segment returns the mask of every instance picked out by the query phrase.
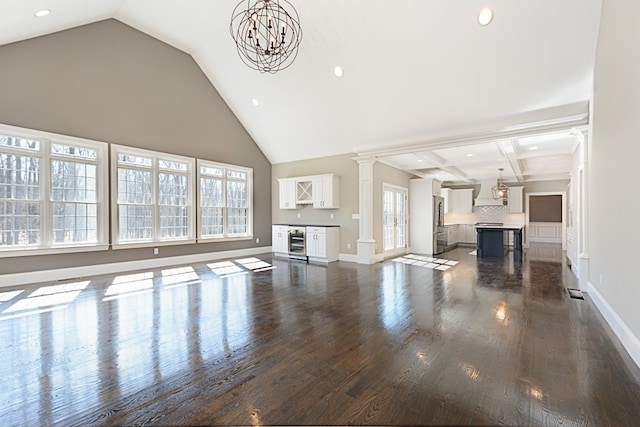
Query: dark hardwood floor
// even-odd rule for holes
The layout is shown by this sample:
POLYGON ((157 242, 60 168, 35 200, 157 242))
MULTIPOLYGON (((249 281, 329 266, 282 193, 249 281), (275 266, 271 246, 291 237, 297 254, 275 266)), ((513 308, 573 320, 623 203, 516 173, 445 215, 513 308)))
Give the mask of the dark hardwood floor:
POLYGON ((13 288, 0 288, 0 425, 347 425, 553 425, 636 426, 640 421, 640 371, 618 342, 590 300, 569 299, 565 288, 578 286, 557 248, 540 246, 527 250, 520 264, 508 259, 478 259, 462 247, 440 256, 460 262, 445 272, 392 261, 367 266, 338 262, 323 266, 258 257, 277 268, 250 272, 236 264, 218 265, 217 276, 206 263, 13 288))

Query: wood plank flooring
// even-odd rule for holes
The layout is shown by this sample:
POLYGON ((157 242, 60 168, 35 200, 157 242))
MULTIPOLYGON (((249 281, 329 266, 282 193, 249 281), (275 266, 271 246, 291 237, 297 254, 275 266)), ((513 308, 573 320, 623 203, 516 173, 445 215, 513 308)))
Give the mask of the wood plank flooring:
POLYGON ((205 263, 11 288, 0 288, 0 422, 3 426, 64 425, 520 425, 636 426, 640 420, 640 373, 590 301, 570 299, 565 288, 577 286, 559 251, 537 249, 526 252, 521 263, 506 259, 478 259, 463 247, 440 255, 460 263, 445 272, 389 261, 369 266, 338 262, 323 266, 259 257, 277 268, 254 273, 234 262, 216 273, 205 263))

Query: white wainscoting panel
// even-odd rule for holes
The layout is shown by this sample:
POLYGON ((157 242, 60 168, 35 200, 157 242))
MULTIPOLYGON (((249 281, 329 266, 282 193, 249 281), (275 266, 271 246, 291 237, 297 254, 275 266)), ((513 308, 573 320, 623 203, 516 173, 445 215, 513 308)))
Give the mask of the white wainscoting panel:
POLYGON ((529 222, 529 242, 561 243, 562 243, 562 223, 555 223, 529 222))

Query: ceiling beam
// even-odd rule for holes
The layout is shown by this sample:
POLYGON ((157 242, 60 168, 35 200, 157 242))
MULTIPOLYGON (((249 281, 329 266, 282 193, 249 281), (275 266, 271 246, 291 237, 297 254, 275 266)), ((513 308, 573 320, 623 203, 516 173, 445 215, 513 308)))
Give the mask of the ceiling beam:
POLYGON ((538 122, 506 127, 501 129, 473 133, 457 137, 437 139, 412 143, 408 142, 401 145, 397 144, 379 148, 355 147, 354 152, 361 156, 387 156, 412 153, 439 149, 473 145, 511 138, 526 137, 564 131, 578 131, 587 132, 588 126, 589 113, 585 113, 538 122))
POLYGON ((459 169, 455 167, 447 165, 444 159, 436 154, 430 151, 426 151, 422 152, 416 153, 417 156, 431 163, 443 171, 448 173, 462 181, 470 183, 474 183, 474 181, 468 178, 466 174, 459 169))
POLYGON ((507 160, 512 170, 512 174, 516 177, 517 182, 523 182, 524 179, 522 169, 518 159, 516 156, 516 149, 513 138, 508 140, 504 140, 500 142, 495 142, 498 149, 507 160))

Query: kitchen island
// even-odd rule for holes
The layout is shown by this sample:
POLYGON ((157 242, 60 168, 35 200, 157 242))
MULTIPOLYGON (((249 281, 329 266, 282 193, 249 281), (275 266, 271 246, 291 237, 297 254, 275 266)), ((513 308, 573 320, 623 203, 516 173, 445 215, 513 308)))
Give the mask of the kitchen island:
POLYGON ((503 258, 508 248, 505 249, 504 240, 504 233, 509 231, 513 232, 513 244, 514 260, 520 260, 522 256, 522 244, 523 240, 522 235, 523 226, 513 225, 491 224, 476 224, 477 257, 498 257, 503 258))

